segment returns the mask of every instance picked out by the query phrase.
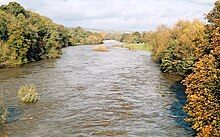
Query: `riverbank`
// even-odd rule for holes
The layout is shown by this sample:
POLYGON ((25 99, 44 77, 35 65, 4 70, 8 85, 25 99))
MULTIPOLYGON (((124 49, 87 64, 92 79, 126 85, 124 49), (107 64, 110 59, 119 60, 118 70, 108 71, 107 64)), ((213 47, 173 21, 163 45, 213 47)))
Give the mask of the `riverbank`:
POLYGON ((147 44, 141 43, 137 44, 126 44, 121 47, 126 48, 130 50, 141 50, 151 52, 152 50, 152 46, 147 44))

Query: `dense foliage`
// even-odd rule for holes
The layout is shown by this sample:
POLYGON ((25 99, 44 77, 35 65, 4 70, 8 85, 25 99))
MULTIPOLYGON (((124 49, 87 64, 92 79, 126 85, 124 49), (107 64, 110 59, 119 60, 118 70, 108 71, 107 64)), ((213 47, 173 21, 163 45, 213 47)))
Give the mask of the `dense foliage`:
POLYGON ((2 5, 0 8, 0 67, 13 66, 18 66, 25 63, 32 61, 37 61, 46 58, 54 58, 59 57, 61 52, 61 48, 66 46, 70 43, 68 32, 66 28, 60 25, 55 24, 48 18, 24 9, 21 5, 15 2, 11 2, 7 5, 2 5))
POLYGON ((220 1, 217 1, 213 9, 207 16, 208 23, 205 27, 205 34, 201 44, 198 49, 199 49, 201 57, 198 62, 196 62, 194 70, 193 68, 193 73, 186 77, 185 82, 184 82, 187 87, 186 94, 187 92, 188 104, 184 107, 188 113, 190 117, 188 120, 193 123, 193 128, 197 130, 199 137, 210 136, 220 136, 220 40, 220 10, 220 1))
POLYGON ((198 42, 201 36, 202 37, 204 33, 204 26, 200 21, 196 20, 195 20, 191 22, 189 21, 179 21, 174 27, 170 28, 164 25, 159 26, 155 32, 148 32, 146 33, 144 38, 144 42, 147 43, 153 47, 153 55, 154 59, 158 61, 161 65, 161 70, 164 72, 171 73, 169 74, 185 75, 191 72, 192 71, 192 67, 195 62, 198 58, 197 53, 198 42))
MULTIPOLYGON (((128 33, 117 33, 111 34, 99 33, 87 31, 80 27, 74 28, 65 28, 64 26, 53 23, 50 19, 33 12, 25 10, 21 5, 15 2, 11 2, 7 5, 0 6, 0 68, 5 67, 16 66, 33 61, 37 61, 46 58, 56 58, 60 56, 61 52, 61 48, 71 45, 74 46, 88 44, 98 44, 102 43, 103 39, 114 39, 122 42, 135 44, 142 43, 153 47, 152 51, 154 59, 160 63, 161 70, 167 73, 180 75, 185 77, 184 84, 186 86, 187 102, 185 109, 189 116, 187 120, 193 124, 193 128, 196 130, 199 137, 220 136, 220 1, 217 1, 214 8, 212 10, 207 16, 208 23, 206 25, 197 20, 191 21, 180 21, 172 27, 168 27, 164 25, 159 26, 156 31, 145 32, 143 33, 138 32, 128 33)), ((1 110, 4 110, 0 101, 0 116, 6 114, 1 110)))
POLYGON ((33 12, 25 10, 21 5, 15 2, 11 2, 7 5, 0 6, 0 68, 7 67, 11 67, 18 66, 22 64, 47 58, 56 58, 60 56, 61 52, 61 48, 64 47, 74 45, 93 44, 97 44, 102 43, 104 36, 100 33, 95 33, 87 31, 80 27, 68 29, 61 25, 56 24, 52 22, 49 18, 45 17, 33 12))
POLYGON ((74 46, 83 45, 90 45, 101 44, 103 41, 105 36, 103 35, 105 34, 93 32, 87 31, 80 27, 75 27, 77 28, 68 28, 69 32, 70 32, 71 38, 70 40, 71 42, 74 46))
POLYGON ((131 43, 135 44, 144 42, 143 41, 143 35, 139 32, 135 32, 131 33, 126 33, 122 34, 120 41, 122 42, 131 44, 131 43))
POLYGON ((136 32, 128 33, 119 33, 121 32, 115 33, 109 33, 105 34, 105 39, 110 40, 115 40, 129 44, 134 44, 143 43, 143 41, 144 33, 142 33, 135 31, 136 32))
POLYGON ((211 136, 215 137, 220 136, 220 15, 220 1, 217 1, 214 8, 207 16, 208 23, 206 25, 196 20, 192 22, 188 21, 179 21, 174 27, 170 28, 162 24, 155 32, 146 32, 145 34, 144 41, 149 44, 153 45, 153 55, 154 59, 160 63, 161 70, 168 73, 173 74, 181 75, 185 77, 184 84, 186 86, 187 102, 186 106, 184 107, 189 116, 187 120, 193 124, 193 128, 197 131, 197 136, 202 137, 206 137, 211 136))

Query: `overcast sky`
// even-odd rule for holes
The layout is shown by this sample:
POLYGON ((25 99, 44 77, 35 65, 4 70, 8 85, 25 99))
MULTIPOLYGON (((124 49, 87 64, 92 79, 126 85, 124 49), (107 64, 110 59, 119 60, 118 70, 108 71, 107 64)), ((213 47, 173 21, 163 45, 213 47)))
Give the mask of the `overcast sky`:
MULTIPOLYGON (((196 18, 204 21, 204 14, 208 13, 212 9, 214 5, 215 0, 15 0, 25 7, 26 9, 34 11, 39 13, 50 18, 55 22, 63 25, 73 27, 77 26, 81 26, 85 28, 94 29, 110 30, 127 31, 139 31, 154 30, 158 25, 163 24, 172 25, 176 23, 179 19, 186 19, 191 20, 196 18)), ((0 4, 6 4, 12 0, 0 0, 0 4)))

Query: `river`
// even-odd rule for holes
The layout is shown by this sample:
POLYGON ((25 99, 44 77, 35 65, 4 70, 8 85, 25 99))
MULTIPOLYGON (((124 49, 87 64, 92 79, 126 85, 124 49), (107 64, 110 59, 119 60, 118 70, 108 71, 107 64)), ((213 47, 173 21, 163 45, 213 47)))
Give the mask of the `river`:
POLYGON ((58 59, 44 60, 39 62, 26 64, 21 67, 0 70, 0 86, 1 94, 4 93, 4 97, 9 113, 7 124, 0 128, 0 137, 76 137, 88 137, 92 136, 97 137, 109 136, 126 137, 189 137, 194 136, 193 132, 188 124, 183 121, 186 115, 182 110, 182 107, 185 102, 184 88, 179 83, 179 77, 172 76, 161 73, 157 64, 153 62, 149 52, 139 51, 130 51, 126 49, 110 46, 115 41, 106 41, 106 45, 110 47, 110 52, 99 52, 91 51, 92 46, 88 46, 68 47, 63 49, 63 55, 58 59), (37 103, 31 104, 23 104, 17 97, 17 91, 22 83, 36 84, 40 99, 37 103))

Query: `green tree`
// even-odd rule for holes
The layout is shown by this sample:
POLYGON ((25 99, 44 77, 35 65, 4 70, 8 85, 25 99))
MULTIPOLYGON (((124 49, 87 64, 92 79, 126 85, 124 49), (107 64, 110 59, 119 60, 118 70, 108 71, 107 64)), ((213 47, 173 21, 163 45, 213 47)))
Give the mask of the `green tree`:
POLYGON ((8 13, 12 14, 16 16, 20 14, 26 15, 26 11, 25 10, 19 3, 15 2, 9 2, 9 4, 8 5, 4 5, 0 6, 0 9, 7 12, 8 13))
POLYGON ((8 33, 7 26, 7 22, 1 15, 0 18, 0 40, 2 40, 6 41, 8 38, 8 33))
POLYGON ((15 2, 12 2, 7 5, 0 6, 0 38, 1 42, 0 53, 0 66, 3 67, 16 66, 33 61, 37 61, 46 58, 52 58, 59 57, 61 53, 61 48, 67 46, 70 42, 70 36, 68 30, 64 26, 53 23, 49 18, 40 15, 36 13, 30 11, 26 11, 21 5, 15 2))

